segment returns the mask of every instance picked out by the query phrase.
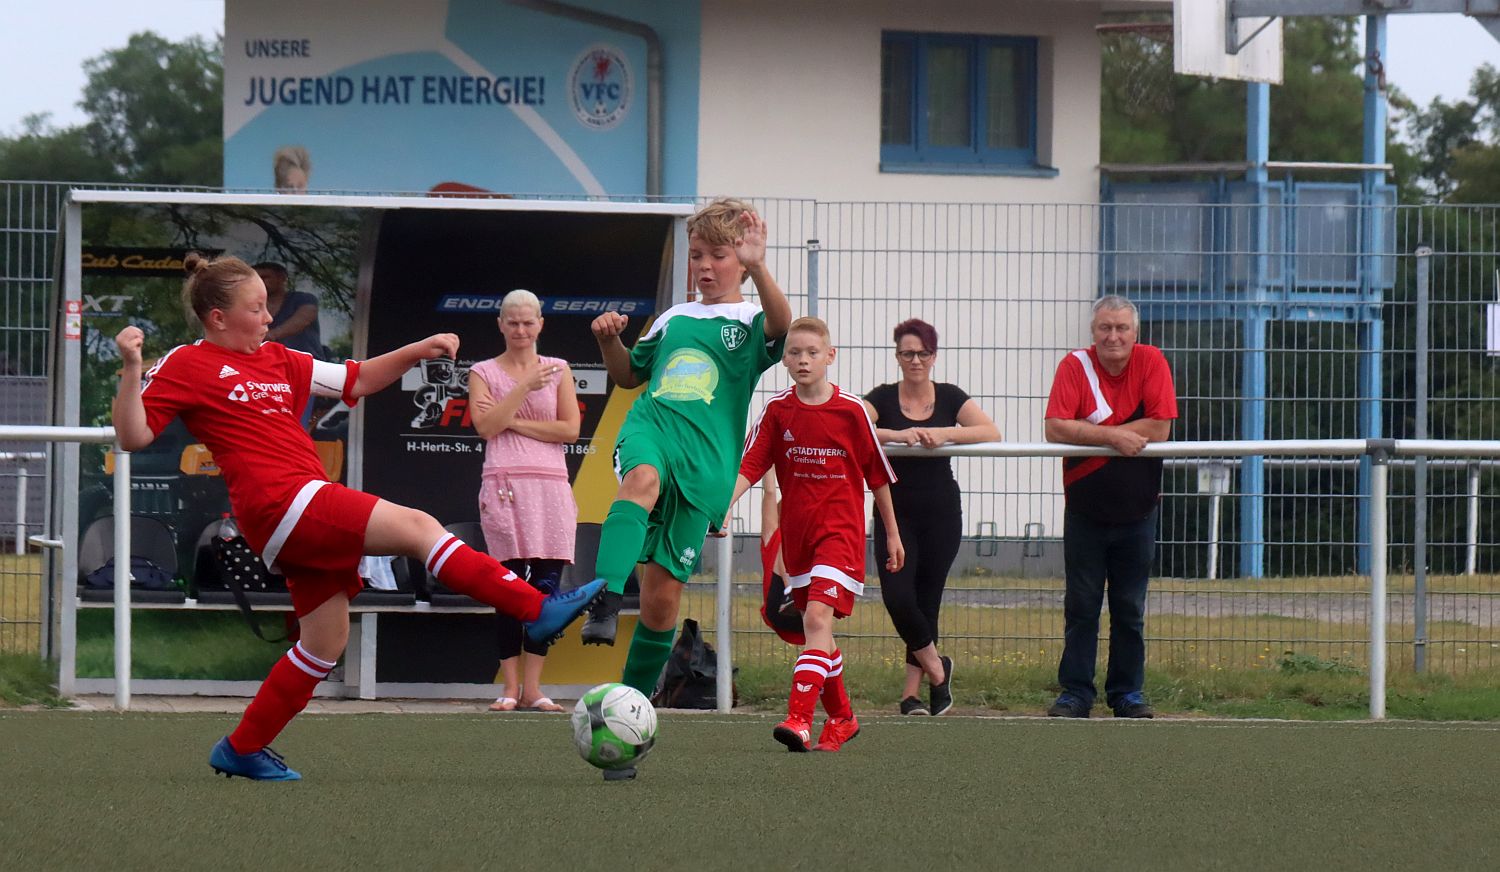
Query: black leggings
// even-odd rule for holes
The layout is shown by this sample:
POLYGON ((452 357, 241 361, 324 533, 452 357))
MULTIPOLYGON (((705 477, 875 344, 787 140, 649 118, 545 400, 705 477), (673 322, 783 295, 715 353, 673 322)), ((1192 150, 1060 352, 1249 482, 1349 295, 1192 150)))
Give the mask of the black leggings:
MULTIPOLYGON (((550 595, 558 589, 565 561, 558 559, 514 559, 501 562, 505 567, 545 595, 550 595)), ((546 656, 550 643, 534 641, 525 636, 521 623, 517 618, 496 612, 500 660, 517 657, 523 650, 530 655, 546 656)))
POLYGON ((962 533, 962 511, 955 494, 951 500, 945 494, 943 499, 906 501, 897 506, 896 515, 905 554, 905 564, 899 572, 891 573, 884 568, 888 555, 883 524, 877 513, 874 524, 874 546, 883 600, 898 633, 907 646, 906 663, 915 666, 919 665, 911 653, 937 641, 941 601, 949 571, 957 555, 962 533))

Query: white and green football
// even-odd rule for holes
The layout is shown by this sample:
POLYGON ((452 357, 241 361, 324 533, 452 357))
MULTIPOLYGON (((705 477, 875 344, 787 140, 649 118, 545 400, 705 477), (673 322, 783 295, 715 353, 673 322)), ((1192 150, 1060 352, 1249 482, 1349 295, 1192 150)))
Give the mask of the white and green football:
POLYGON ((645 757, 654 745, 657 726, 656 713, 650 701, 634 688, 618 683, 606 683, 595 687, 586 692, 576 705, 571 718, 576 746, 581 756, 593 766, 606 770, 630 768, 645 757))

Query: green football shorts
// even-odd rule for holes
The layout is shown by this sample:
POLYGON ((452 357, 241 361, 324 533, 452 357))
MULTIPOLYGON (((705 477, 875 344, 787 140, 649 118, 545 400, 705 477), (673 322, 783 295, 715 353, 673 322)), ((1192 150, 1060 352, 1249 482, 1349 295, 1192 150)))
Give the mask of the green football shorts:
POLYGON ((639 562, 655 562, 680 581, 686 582, 698 566, 707 533, 711 524, 721 520, 712 518, 685 498, 678 485, 679 477, 675 462, 662 450, 658 441, 638 432, 623 438, 616 446, 614 460, 616 473, 621 479, 636 466, 647 465, 657 470, 659 478, 659 494, 655 505, 648 518, 646 537, 639 562))

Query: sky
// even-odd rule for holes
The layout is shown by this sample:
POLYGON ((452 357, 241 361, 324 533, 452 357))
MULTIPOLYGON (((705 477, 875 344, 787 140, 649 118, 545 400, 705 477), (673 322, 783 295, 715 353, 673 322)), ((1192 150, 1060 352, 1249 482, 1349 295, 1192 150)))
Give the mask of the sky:
MULTIPOLYGON (((75 107, 84 86, 83 61, 124 44, 131 33, 149 29, 174 40, 198 33, 210 38, 223 29, 224 0, 20 0, 9 4, 3 16, 7 47, 0 55, 0 136, 18 133, 23 117, 33 113, 50 112, 52 123, 60 127, 82 122, 85 116, 75 107)), ((1440 96, 1450 101, 1466 96, 1472 72, 1483 62, 1500 67, 1500 43, 1476 22, 1459 15, 1397 15, 1390 18, 1387 72, 1390 80, 1421 106, 1440 96)))

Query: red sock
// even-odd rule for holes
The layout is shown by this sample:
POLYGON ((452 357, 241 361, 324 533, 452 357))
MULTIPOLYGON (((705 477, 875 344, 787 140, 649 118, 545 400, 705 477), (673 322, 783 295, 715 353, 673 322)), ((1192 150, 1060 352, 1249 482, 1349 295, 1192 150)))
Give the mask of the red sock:
POLYGON ((427 570, 451 590, 471 597, 495 608, 502 613, 524 621, 534 621, 539 615, 544 596, 492 558, 474 550, 451 534, 445 534, 432 547, 426 561, 427 570))
POLYGON ((272 742, 292 719, 304 709, 318 683, 325 678, 334 665, 308 654, 299 641, 276 663, 243 715, 239 724, 228 739, 237 753, 247 754, 259 751, 272 742))
POLYGON ((831 660, 826 653, 815 649, 806 649, 799 657, 794 667, 793 678, 788 708, 790 716, 809 723, 813 720, 818 699, 823 689, 831 660))
POLYGON ((844 719, 853 717, 853 710, 842 679, 843 663, 841 651, 836 648, 830 659, 831 663, 821 694, 822 705, 829 717, 844 719))

